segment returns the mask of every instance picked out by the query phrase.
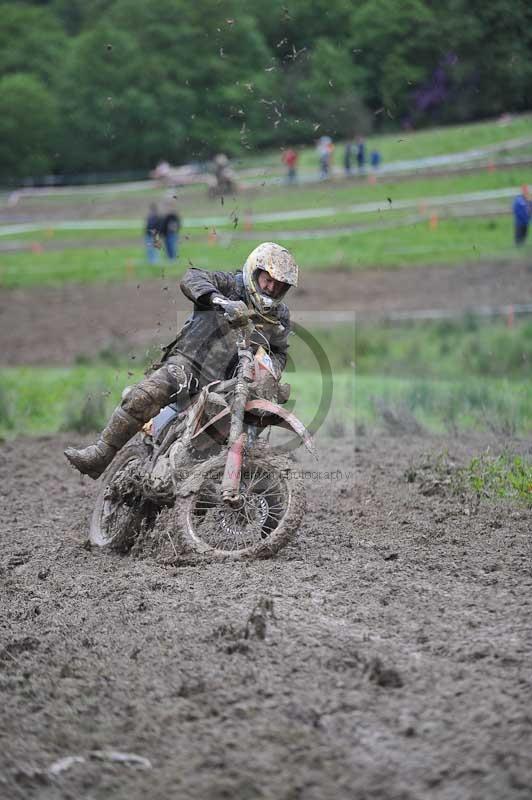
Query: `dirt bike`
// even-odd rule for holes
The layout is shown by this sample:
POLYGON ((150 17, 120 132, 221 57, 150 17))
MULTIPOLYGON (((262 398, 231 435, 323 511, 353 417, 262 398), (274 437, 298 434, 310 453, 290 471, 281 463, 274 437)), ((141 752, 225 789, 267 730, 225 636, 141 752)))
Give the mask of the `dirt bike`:
POLYGON ((313 452, 312 439, 302 422, 278 403, 288 400, 289 386, 279 384, 268 355, 261 346, 254 355, 250 337, 260 325, 256 318, 249 318, 239 330, 237 343, 238 363, 235 376, 228 380, 215 381, 201 389, 186 409, 170 418, 157 433, 149 422, 139 436, 119 452, 106 472, 96 501, 90 528, 91 544, 127 551, 142 531, 155 528, 162 510, 167 509, 166 530, 197 553, 216 558, 264 558, 274 555, 295 535, 304 511, 305 500, 303 483, 291 460, 259 438, 271 425, 287 428, 297 433, 297 440, 313 452))

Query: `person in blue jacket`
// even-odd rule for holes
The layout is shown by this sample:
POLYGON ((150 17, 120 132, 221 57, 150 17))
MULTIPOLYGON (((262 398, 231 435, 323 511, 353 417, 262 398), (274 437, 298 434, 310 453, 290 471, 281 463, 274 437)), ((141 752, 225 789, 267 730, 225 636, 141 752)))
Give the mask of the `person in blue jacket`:
POLYGON ((512 205, 515 227, 515 244, 519 246, 523 245, 527 237, 532 211, 532 204, 529 193, 528 186, 524 185, 521 190, 521 194, 516 197, 512 205))

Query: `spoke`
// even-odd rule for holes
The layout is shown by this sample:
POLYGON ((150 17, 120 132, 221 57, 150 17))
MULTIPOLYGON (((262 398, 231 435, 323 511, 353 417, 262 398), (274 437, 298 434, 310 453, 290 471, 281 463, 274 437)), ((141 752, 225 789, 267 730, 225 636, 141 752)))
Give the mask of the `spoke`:
POLYGON ((253 480, 261 468, 260 465, 257 465, 254 470, 252 475, 250 476, 250 480, 253 480))
POLYGON ((277 510, 282 510, 286 508, 286 504, 278 502, 279 503, 268 503, 268 507, 270 511, 277 510))
POLYGON ((221 473, 211 478, 205 478, 193 508, 195 523, 199 528, 199 533, 203 540, 213 548, 232 552, 250 547, 267 537, 279 525, 279 520, 286 511, 286 503, 282 489, 282 481, 268 472, 258 463, 243 471, 240 489, 242 496, 239 508, 230 507, 220 497, 221 473))
POLYGON ((259 489, 254 491, 253 494, 259 494, 265 496, 270 494, 279 493, 281 489, 279 483, 276 484, 272 483, 259 489))
POLYGON ((253 487, 257 485, 263 480, 264 480, 264 475, 260 475, 256 480, 255 478, 255 474, 252 479, 248 482, 247 480, 246 483, 246 487, 247 491, 249 491, 254 488, 253 487))

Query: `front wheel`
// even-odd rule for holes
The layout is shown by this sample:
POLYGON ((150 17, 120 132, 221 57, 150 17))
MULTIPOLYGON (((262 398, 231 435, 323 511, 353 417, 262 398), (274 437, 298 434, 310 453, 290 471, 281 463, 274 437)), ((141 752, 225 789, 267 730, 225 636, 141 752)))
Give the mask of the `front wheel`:
POLYGON ((125 489, 129 482, 128 477, 133 475, 141 466, 143 462, 150 454, 148 446, 139 441, 124 447, 116 456, 104 474, 90 523, 89 537, 91 544, 101 547, 107 547, 124 552, 130 548, 141 528, 143 522, 150 514, 149 504, 129 488, 125 489))
POLYGON ((305 500, 303 482, 294 472, 294 463, 283 457, 275 456, 261 450, 247 456, 243 464, 239 501, 231 507, 222 500, 221 487, 227 453, 220 454, 197 466, 187 479, 177 497, 174 513, 174 523, 177 530, 195 551, 210 556, 236 559, 247 558, 267 558, 277 553, 295 535, 304 511, 305 500))

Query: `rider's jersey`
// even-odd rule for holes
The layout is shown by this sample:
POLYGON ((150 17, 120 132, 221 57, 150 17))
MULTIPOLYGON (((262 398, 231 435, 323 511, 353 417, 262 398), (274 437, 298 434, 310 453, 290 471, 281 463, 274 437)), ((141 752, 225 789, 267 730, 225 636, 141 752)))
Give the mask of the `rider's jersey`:
MULTIPOLYGON (((214 291, 230 299, 246 301, 242 273, 212 272, 191 267, 185 274, 180 285, 183 292, 194 304, 194 311, 176 337, 165 349, 165 357, 181 355, 188 359, 193 365, 201 385, 217 380, 231 377, 237 364, 237 348, 238 330, 229 326, 220 314, 210 306, 209 297, 214 291)), ((282 302, 270 316, 275 322, 262 321, 256 324, 251 342, 254 352, 261 344, 270 353, 276 371, 280 374, 286 365, 290 324, 289 309, 282 302)))

